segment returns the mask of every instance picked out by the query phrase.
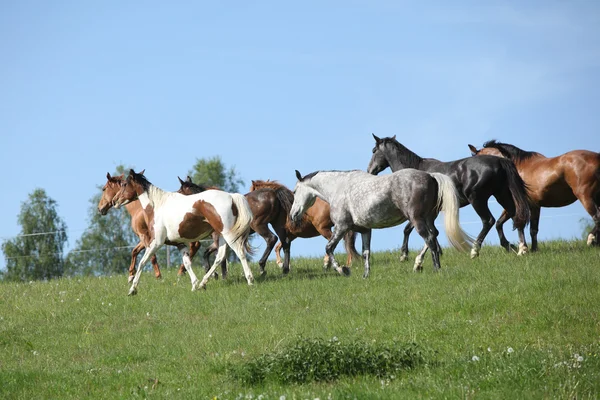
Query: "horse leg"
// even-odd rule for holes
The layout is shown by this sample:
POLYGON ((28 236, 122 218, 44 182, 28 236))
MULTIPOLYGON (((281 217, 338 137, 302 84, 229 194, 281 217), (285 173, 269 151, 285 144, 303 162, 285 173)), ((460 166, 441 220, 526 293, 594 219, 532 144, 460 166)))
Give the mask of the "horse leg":
MULTIPOLYGON (((437 236, 438 232, 433 223, 433 221, 427 221, 424 219, 418 219, 413 222, 413 225, 417 231, 418 234, 423 238, 426 243, 426 245, 419 256, 423 255, 426 253, 428 246, 431 251, 434 268, 435 272, 441 268, 439 256, 439 249, 437 240, 437 236)), ((417 260, 415 260, 415 271, 417 271, 417 260)), ((422 269, 422 264, 421 265, 418 267, 422 269)), ((422 257, 421 259, 421 264, 422 262, 422 257)))
MULTIPOLYGON (((200 243, 198 242, 191 242, 189 245, 189 254, 190 260, 193 259, 193 258, 199 249, 200 247, 200 243)), ((179 268, 178 272, 178 276, 182 276, 185 275, 186 271, 185 265, 182 263, 179 268)))
POLYGON ((364 262, 364 271, 363 278, 368 278, 370 271, 370 253, 371 233, 371 229, 361 233, 362 247, 362 254, 364 262))
MULTIPOLYGON (((600 240, 599 236, 600 232, 600 202, 595 202, 591 195, 583 196, 579 196, 576 192, 576 195, 584 207, 586 211, 590 214, 594 223, 594 226, 588 235, 587 241, 587 245, 592 246, 596 246, 600 245, 600 240)), ((600 201, 600 195, 599 198, 600 201)))
MULTIPOLYGON (((257 233, 264 239, 266 243, 266 247, 264 252, 262 256, 258 262, 260 269, 260 275, 265 275, 266 273, 265 267, 266 267, 267 260, 273 248, 277 242, 277 237, 271 232, 266 223, 264 224, 256 225, 251 228, 257 233)), ((289 258, 289 246, 288 247, 288 253, 287 257, 289 258)), ((284 268, 287 266, 284 261, 284 268)), ((284 255, 286 251, 284 247, 284 255)), ((289 259, 287 261, 289 266, 289 259)))
POLYGON ((337 245, 344 235, 349 229, 349 227, 343 227, 338 225, 332 235, 325 248, 327 259, 328 257, 327 268, 328 268, 332 265, 335 270, 339 273, 348 276, 350 273, 350 269, 346 266, 340 267, 334 257, 334 251, 337 245))
POLYGON ((156 255, 154 254, 151 258, 151 262, 155 275, 156 279, 162 279, 162 277, 159 265, 157 259, 156 255))
POLYGON ((234 239, 229 232, 222 235, 225 240, 229 246, 235 253, 240 260, 248 285, 252 285, 254 280, 253 276, 246 257, 246 252, 244 246, 243 241, 239 239, 235 240, 234 239))
MULTIPOLYGON (((209 260, 209 255, 218 251, 220 234, 214 230, 212 234, 213 242, 205 252, 205 260, 207 268, 210 265, 209 260)), ((222 279, 226 279, 228 271, 227 262, 227 257, 226 254, 220 262, 222 274, 222 279)), ((215 279, 218 279, 218 275, 215 271, 214 275, 215 279)))
MULTIPOLYGON (((316 226, 315 224, 315 229, 318 231, 321 236, 325 237, 328 241, 329 242, 333 236, 333 234, 332 230, 328 227, 320 226, 316 226)), ((325 254, 324 258, 323 259, 323 267, 325 270, 329 269, 332 263, 328 254, 325 254)))
POLYGON ((420 272, 423 270, 422 263, 423 265, 423 260, 426 253, 429 248, 427 244, 425 244, 423 248, 420 253, 419 253, 415 259, 413 270, 413 272, 420 272))
POLYGON ((137 257, 141 250, 145 248, 145 246, 141 240, 132 250, 131 255, 131 261, 129 269, 129 273, 128 282, 129 284, 133 280, 136 272, 136 268, 135 268, 137 257))
POLYGON ((531 206, 530 209, 531 213, 530 220, 530 225, 531 247, 531 251, 534 252, 538 250, 538 244, 537 237, 539 229, 539 223, 541 208, 535 206, 531 206))
POLYGON ((283 267, 283 263, 281 258, 280 253, 282 246, 281 242, 278 242, 275 247, 276 261, 277 265, 281 268, 283 267))
POLYGON ((137 286, 139 282, 143 268, 147 261, 153 256, 163 243, 158 244, 160 243, 155 239, 150 242, 146 249, 143 256, 140 262, 128 294, 129 295, 133 295, 137 294, 137 286))
POLYGON ((207 271, 202 280, 197 287, 205 289, 207 283, 209 279, 215 271, 217 266, 222 260, 226 258, 227 242, 219 235, 218 242, 218 247, 217 254, 215 258, 214 262, 210 269, 207 271))
POLYGON ((290 269, 290 257, 291 241, 289 237, 285 228, 285 224, 284 222, 280 224, 272 224, 272 228, 273 227, 279 239, 279 241, 282 245, 284 252, 284 260, 282 270, 283 274, 289 273, 290 269))
POLYGON ((488 233, 494 225, 495 219, 490 211, 487 203, 487 199, 483 200, 477 199, 473 193, 469 198, 471 204, 481 219, 483 227, 476 239, 473 245, 470 256, 472 259, 479 256, 479 251, 484 240, 488 233))
POLYGON ((408 256, 409 252, 408 249, 409 237, 411 233, 414 228, 410 221, 409 221, 405 227, 404 230, 404 234, 403 241, 401 249, 400 261, 402 262, 408 260, 408 256))
POLYGON ((192 265, 190 251, 187 245, 183 244, 178 244, 177 247, 182 255, 182 260, 186 270, 189 274, 191 281, 192 287, 192 291, 196 290, 198 286, 198 279, 195 274, 192 268, 192 265))
MULTIPOLYGON (((505 238, 502 226, 507 219, 512 218, 516 215, 516 207, 513 198, 509 191, 503 191, 494 195, 494 196, 498 202, 504 209, 503 213, 496 224, 496 228, 502 245, 507 251, 511 250, 510 244, 505 238)), ((518 232, 519 240, 518 250, 517 255, 523 255, 527 253, 528 249, 525 237, 525 224, 519 226, 514 225, 518 232)))

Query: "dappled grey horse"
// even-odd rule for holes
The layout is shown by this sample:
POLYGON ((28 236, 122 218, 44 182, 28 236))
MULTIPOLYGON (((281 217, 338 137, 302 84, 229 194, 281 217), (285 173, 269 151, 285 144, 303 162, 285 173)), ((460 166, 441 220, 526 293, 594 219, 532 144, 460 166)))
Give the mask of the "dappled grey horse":
MULTIPOLYGON (((431 251, 435 270, 440 268, 440 248, 437 240, 438 232, 433 223, 440 210, 444 212, 445 231, 450 242, 458 250, 467 251, 470 247, 472 239, 460 228, 458 216, 459 210, 458 194, 450 178, 442 174, 425 172, 412 169, 406 169, 389 175, 375 176, 363 171, 319 171, 303 176, 296 170, 298 180, 294 192, 294 201, 290 213, 292 221, 299 221, 302 215, 314 202, 317 197, 328 202, 331 207, 331 218, 335 226, 334 234, 326 246, 326 252, 333 267, 340 273, 348 275, 351 271, 346 267, 340 268, 333 255, 335 248, 342 237, 350 230, 361 233, 364 264, 364 278, 368 277, 370 270, 370 250, 371 230, 395 226, 409 220, 424 240, 431 251)), ((415 261, 414 271, 422 269, 422 258, 419 262, 415 261)))

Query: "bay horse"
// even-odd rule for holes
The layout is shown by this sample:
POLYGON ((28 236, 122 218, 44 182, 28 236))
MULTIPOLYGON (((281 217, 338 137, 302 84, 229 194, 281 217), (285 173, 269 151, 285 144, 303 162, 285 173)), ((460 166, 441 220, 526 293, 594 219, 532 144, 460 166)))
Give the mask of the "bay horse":
MULTIPOLYGON (((317 198, 314 203, 304 214, 299 223, 292 223, 288 216, 284 223, 284 227, 287 232, 290 242, 297 238, 312 238, 320 235, 329 241, 333 235, 332 228, 334 225, 330 217, 330 207, 327 202, 317 198)), ((275 193, 285 193, 286 198, 290 198, 293 204, 293 192, 288 188, 279 182, 270 180, 253 180, 249 192, 265 189, 269 189, 275 191, 275 193)), ((351 266, 353 258, 360 257, 354 246, 354 232, 349 232, 344 237, 345 248, 347 255, 347 266, 351 266)), ((277 264, 282 267, 280 252, 283 242, 280 241, 275 248, 276 258, 277 264)), ((324 261, 324 267, 329 265, 328 261, 329 257, 325 254, 324 261)), ((287 213, 289 217, 289 208, 287 213)))
MULTIPOLYGON (((388 175, 376 176, 363 171, 319 171, 303 176, 296 170, 297 182, 294 191, 294 201, 291 212, 291 220, 298 221, 307 209, 314 204, 316 197, 330 203, 332 220, 335 225, 333 236, 326 245, 326 252, 329 257, 329 261, 340 274, 349 274, 348 268, 340 268, 334 257, 334 250, 341 238, 350 230, 361 233, 364 264, 364 279, 370 275, 370 245, 372 229, 376 229, 395 226, 409 220, 425 241, 431 252, 435 271, 440 269, 440 249, 437 237, 439 233, 433 223, 439 212, 443 210, 446 234, 451 244, 458 249, 466 251, 470 246, 471 239, 460 227, 458 218, 459 214, 458 192, 448 176, 437 173, 429 173, 413 169, 405 169, 388 175)), ((422 265, 415 264, 414 271, 422 269, 422 265)))
POLYGON ((530 199, 531 215, 530 233, 532 242, 532 251, 536 251, 538 246, 537 237, 541 207, 563 207, 579 200, 594 222, 594 226, 588 235, 587 244, 598 246, 600 229, 600 153, 584 150, 574 150, 555 157, 547 157, 537 152, 523 150, 513 145, 492 140, 485 143, 480 150, 469 144, 472 155, 482 156, 487 155, 503 157, 513 162, 522 178, 527 184, 530 199))
POLYGON ((143 210, 148 214, 150 231, 153 235, 140 263, 128 294, 135 296, 143 267, 150 257, 163 245, 168 241, 176 244, 183 255, 183 262, 191 280, 193 291, 200 288, 205 288, 207 281, 226 254, 226 245, 230 246, 239 258, 248 284, 252 285, 253 277, 246 258, 246 252, 251 252, 248 243, 252 213, 244 196, 236 193, 232 194, 217 190, 209 190, 193 195, 188 196, 175 192, 167 192, 151 184, 143 174, 136 173, 132 168, 129 175, 123 183, 113 202, 116 208, 139 199, 143 210), (215 262, 200 282, 193 271, 189 253, 185 244, 207 238, 214 230, 219 233, 219 246, 215 262))
MULTIPOLYGON (((450 177, 458 192, 460 207, 471 204, 481 219, 483 227, 473 244, 470 255, 472 259, 478 256, 483 241, 494 224, 495 220, 488 206, 488 200, 493 195, 508 213, 502 215, 496 224, 496 229, 502 246, 508 251, 511 247, 504 234, 502 227, 505 221, 512 217, 514 226, 519 231, 519 240, 518 255, 527 253, 527 245, 525 240, 524 229, 530 218, 529 201, 526 190, 526 186, 512 162, 496 157, 489 156, 476 158, 470 157, 448 162, 444 162, 431 158, 422 158, 398 142, 395 136, 382 139, 373 134, 375 142, 368 168, 368 173, 377 174, 388 167, 393 171, 397 171, 407 168, 412 168, 428 172, 436 172, 444 174, 450 177)), ((408 238, 414 226, 410 223, 404 228, 404 238, 401 250, 401 260, 405 260, 408 255, 408 238)))

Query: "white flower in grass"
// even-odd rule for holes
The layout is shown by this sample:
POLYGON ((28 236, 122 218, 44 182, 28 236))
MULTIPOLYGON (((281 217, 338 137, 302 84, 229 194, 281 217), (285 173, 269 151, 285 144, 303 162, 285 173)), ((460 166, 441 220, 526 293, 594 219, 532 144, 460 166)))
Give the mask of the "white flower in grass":
POLYGON ((489 346, 487 349, 488 352, 492 352, 492 350, 489 346))
POLYGON ((579 362, 583 362, 584 360, 583 356, 577 355, 576 359, 578 363, 579 362))
POLYGON ((286 400, 286 396, 285 395, 281 395, 279 398, 279 400, 286 400))
POLYGON ((475 362, 479 361, 481 359, 477 356, 475 355, 472 357, 472 361, 475 362))
POLYGON ((39 352, 35 350, 33 350, 32 353, 34 356, 38 356, 39 354, 39 352))
POLYGON ((150 317, 150 313, 148 311, 146 314, 147 317, 150 317))
POLYGON ((507 349, 507 353, 510 354, 514 352, 514 349, 512 347, 508 347, 507 349))

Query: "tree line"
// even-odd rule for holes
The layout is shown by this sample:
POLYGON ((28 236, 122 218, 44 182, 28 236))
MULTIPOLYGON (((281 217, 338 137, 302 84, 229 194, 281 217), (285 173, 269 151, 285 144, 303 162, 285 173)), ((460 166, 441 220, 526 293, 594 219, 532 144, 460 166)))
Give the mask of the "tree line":
MULTIPOLYGON (((71 250, 66 255, 64 251, 68 240, 67 225, 58 213, 58 203, 47 195, 44 189, 36 188, 21 205, 18 221, 22 231, 14 238, 3 242, 1 247, 6 261, 6 270, 0 270, 0 279, 10 281, 46 280, 63 276, 88 276, 107 275, 127 272, 130 263, 132 247, 140 241, 131 229, 131 218, 124 208, 110 210, 107 215, 102 216, 98 212, 97 207, 102 195, 102 184, 89 201, 88 226, 71 250)), ((198 159, 188 173, 194 182, 218 187, 229 192, 239 192, 244 184, 234 167, 227 168, 219 156, 206 159, 198 159)), ((157 255, 159 263, 166 268, 167 260, 167 252, 164 246, 157 255)), ((112 175, 118 176, 130 170, 121 164, 112 175)), ((176 252, 171 252, 173 265, 179 265, 179 259, 176 252)))

